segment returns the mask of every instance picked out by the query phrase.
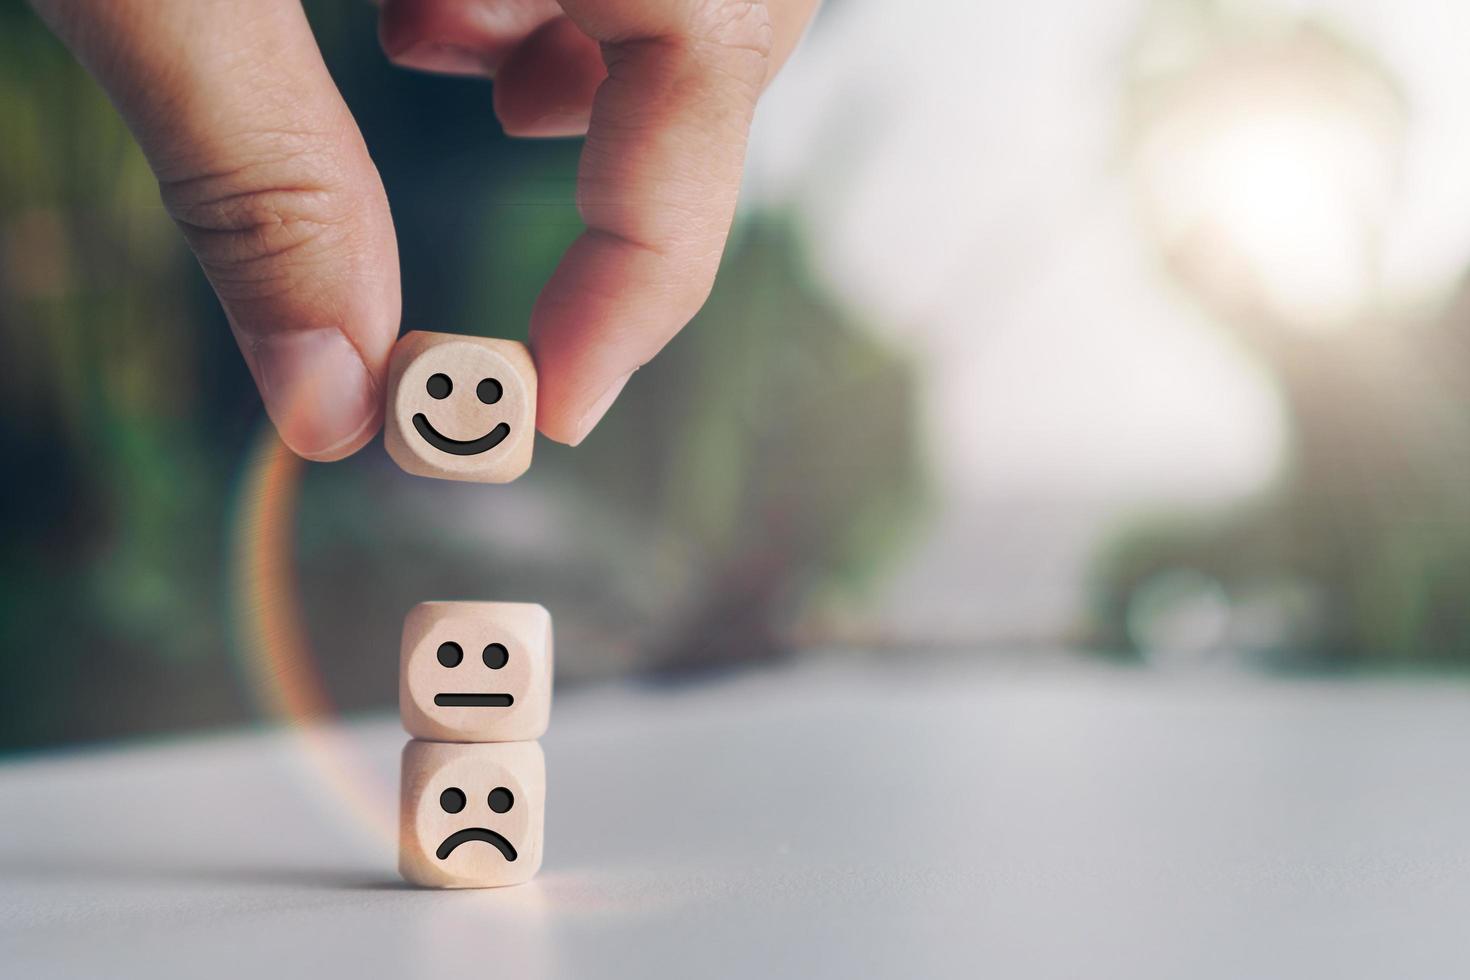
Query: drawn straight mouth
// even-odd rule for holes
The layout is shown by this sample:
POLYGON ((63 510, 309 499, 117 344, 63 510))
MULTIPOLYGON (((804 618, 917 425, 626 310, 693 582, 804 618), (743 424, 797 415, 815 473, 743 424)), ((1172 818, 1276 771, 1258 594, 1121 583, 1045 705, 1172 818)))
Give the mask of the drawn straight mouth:
POLYGON ((501 852, 506 861, 513 862, 518 858, 514 848, 507 839, 495 832, 484 828, 467 828, 454 833, 445 839, 437 849, 436 856, 443 861, 461 844, 471 841, 479 841, 491 844, 501 852))
POLYGON ((413 425, 423 439, 433 447, 445 453, 462 456, 476 455, 492 449, 504 440, 511 433, 508 423, 503 422, 497 425, 489 432, 479 438, 467 441, 455 440, 440 434, 430 423, 424 413, 416 413, 412 419, 413 425))
POLYGON ((470 694, 454 693, 442 693, 435 695, 434 702, 437 706, 446 707, 510 707, 514 702, 513 695, 502 693, 470 694))

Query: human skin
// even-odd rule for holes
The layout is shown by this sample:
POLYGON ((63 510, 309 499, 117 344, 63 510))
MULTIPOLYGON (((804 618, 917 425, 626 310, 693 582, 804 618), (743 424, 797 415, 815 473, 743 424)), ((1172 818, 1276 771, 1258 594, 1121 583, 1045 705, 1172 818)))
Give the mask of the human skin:
MULTIPOLYGON (((397 248, 384 188, 354 120, 330 79, 298 0, 31 0, 33 7, 110 95, 159 180, 161 195, 217 293, 270 416, 286 445, 310 460, 339 460, 367 444, 381 426, 387 361, 402 316, 397 248)), ((525 137, 585 136, 576 200, 587 228, 568 249, 537 300, 529 330, 539 376, 538 429, 552 439, 576 445, 592 430, 637 368, 655 355, 694 315, 708 296, 732 220, 755 102, 798 40, 818 0, 384 0, 379 11, 381 44, 393 63, 416 70, 494 78, 493 107, 507 134, 525 137)))

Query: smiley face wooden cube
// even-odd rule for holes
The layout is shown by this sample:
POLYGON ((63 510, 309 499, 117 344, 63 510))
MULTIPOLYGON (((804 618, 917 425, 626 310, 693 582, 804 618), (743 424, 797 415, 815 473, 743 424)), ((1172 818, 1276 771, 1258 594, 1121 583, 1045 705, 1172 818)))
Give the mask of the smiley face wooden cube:
POLYGON ((522 883, 533 877, 541 865, 545 794, 544 756, 538 743, 455 744, 409 740, 402 754, 400 824, 400 874, 411 883, 432 887, 489 887, 522 883))
POLYGON ((471 602, 426 602, 413 608, 405 619, 400 656, 400 709, 403 726, 413 737, 452 742, 506 742, 538 739, 547 729, 552 692, 553 640, 550 613, 541 605, 525 603, 471 602))
POLYGON ((385 448, 403 470, 417 475, 464 481, 500 483, 512 481, 528 470, 532 456, 536 415, 536 372, 530 353, 524 344, 506 340, 415 331, 400 337, 390 357, 385 429, 385 448))

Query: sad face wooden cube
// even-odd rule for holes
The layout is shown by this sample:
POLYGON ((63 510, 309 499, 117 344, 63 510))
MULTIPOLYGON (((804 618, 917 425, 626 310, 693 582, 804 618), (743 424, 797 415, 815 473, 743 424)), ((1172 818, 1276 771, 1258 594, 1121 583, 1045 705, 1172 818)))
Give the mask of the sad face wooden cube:
POLYGON ((432 887, 486 887, 519 884, 532 878, 541 865, 545 796, 544 756, 538 743, 456 744, 410 740, 402 755, 400 811, 400 874, 411 883, 432 887))

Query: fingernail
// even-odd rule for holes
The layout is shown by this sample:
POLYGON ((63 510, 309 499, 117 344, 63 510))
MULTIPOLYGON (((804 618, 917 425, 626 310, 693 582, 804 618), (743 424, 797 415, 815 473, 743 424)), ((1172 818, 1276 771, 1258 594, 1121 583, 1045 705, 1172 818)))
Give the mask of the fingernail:
POLYGON ((423 41, 391 55, 392 61, 401 67, 443 74, 481 76, 489 74, 485 61, 480 54, 470 49, 435 41, 423 41))
POLYGON ((299 455, 314 459, 334 459, 378 419, 378 391, 357 350, 340 330, 330 327, 270 334, 256 342, 251 352, 258 372, 267 411, 284 442, 299 455))
POLYGON ((605 415, 631 377, 631 371, 611 384, 602 394, 583 414, 579 420, 574 437, 569 444, 574 447, 580 444, 605 415))
POLYGON ((590 120, 590 115, 586 110, 575 108, 554 111, 537 118, 512 135, 523 137, 541 138, 579 137, 586 134, 590 120))

